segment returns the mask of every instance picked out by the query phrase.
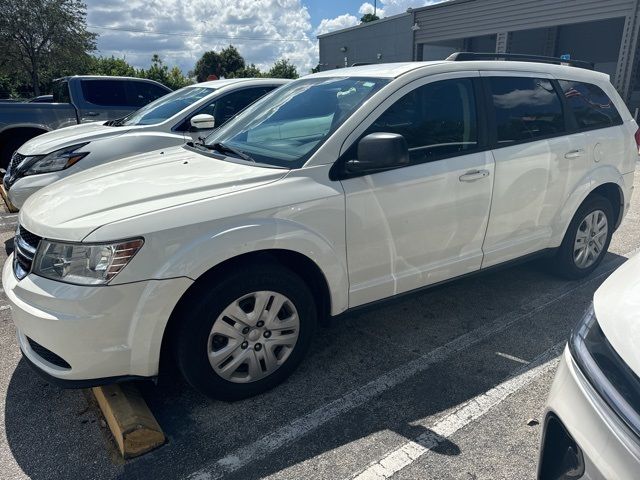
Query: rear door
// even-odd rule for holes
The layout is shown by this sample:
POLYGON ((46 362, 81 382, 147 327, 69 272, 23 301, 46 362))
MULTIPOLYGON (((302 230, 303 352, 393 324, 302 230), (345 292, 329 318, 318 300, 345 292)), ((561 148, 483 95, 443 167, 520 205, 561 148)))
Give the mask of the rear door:
POLYGON ((569 195, 586 171, 588 160, 583 137, 578 133, 573 134, 564 112, 564 105, 558 87, 551 76, 513 72, 481 72, 487 93, 489 120, 493 137, 495 166, 495 178, 491 212, 483 249, 484 255, 483 268, 539 251, 549 247, 553 227, 558 220, 559 213, 569 195))
POLYGON ((119 79, 80 79, 80 86, 82 99, 77 106, 79 119, 80 123, 98 121, 105 121, 120 118, 140 107, 130 105, 127 92, 127 82, 119 79))
POLYGON ((352 307, 435 283, 479 269, 482 261, 482 246, 488 219, 493 179, 493 162, 491 153, 483 147, 482 123, 477 104, 479 79, 476 71, 432 76, 405 86, 386 100, 356 131, 352 146, 342 157, 341 162, 354 158, 358 140, 369 133, 378 132, 398 133, 404 136, 410 148, 411 164, 391 170, 341 180, 346 196, 347 251, 350 287, 349 303, 352 307))

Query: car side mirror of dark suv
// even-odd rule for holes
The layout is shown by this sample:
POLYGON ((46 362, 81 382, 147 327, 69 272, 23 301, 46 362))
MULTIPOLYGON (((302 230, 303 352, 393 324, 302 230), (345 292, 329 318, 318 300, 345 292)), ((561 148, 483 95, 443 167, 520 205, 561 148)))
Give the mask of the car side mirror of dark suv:
POLYGON ((392 133, 378 132, 367 135, 360 140, 357 147, 357 159, 351 160, 346 162, 345 167, 346 173, 350 174, 369 173, 386 170, 409 164, 409 151, 407 143, 403 135, 392 133))

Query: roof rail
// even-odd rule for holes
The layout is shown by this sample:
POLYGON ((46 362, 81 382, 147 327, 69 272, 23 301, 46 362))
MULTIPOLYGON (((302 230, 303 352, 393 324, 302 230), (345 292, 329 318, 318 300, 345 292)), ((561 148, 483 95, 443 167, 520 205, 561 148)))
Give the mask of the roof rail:
POLYGON ((487 53, 465 52, 456 52, 448 56, 446 60, 453 61, 493 60, 506 60, 535 62, 567 65, 587 69, 594 70, 595 66, 593 62, 584 61, 545 56, 511 53, 487 53))

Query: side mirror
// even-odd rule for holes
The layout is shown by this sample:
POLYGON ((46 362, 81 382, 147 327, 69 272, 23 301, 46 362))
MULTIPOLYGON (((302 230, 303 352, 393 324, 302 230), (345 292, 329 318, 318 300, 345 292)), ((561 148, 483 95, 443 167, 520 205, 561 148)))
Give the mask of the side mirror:
POLYGON ((357 148, 357 159, 346 162, 345 166, 347 173, 370 173, 387 170, 396 167, 409 164, 409 151, 407 143, 404 137, 400 134, 380 132, 370 134, 362 138, 359 142, 357 148))
POLYGON ((192 129, 197 130, 202 130, 213 129, 215 126, 215 119, 212 115, 206 114, 198 114, 191 118, 190 122, 192 129))

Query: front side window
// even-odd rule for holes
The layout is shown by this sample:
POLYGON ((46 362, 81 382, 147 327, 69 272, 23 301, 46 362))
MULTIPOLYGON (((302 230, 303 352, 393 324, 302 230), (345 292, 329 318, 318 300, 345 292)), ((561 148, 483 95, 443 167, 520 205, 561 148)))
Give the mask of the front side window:
POLYGON ((411 161, 417 163, 443 157, 472 151, 478 147, 477 119, 475 98, 472 81, 468 79, 455 79, 433 82, 418 88, 405 95, 386 110, 365 132, 363 136, 376 132, 384 132, 400 134, 406 139, 409 148, 411 161))
POLYGON ((219 126, 227 121, 243 109, 276 87, 260 87, 258 88, 248 88, 230 93, 221 98, 217 103, 215 110, 215 124, 219 126))
POLYGON ((137 125, 152 125, 160 123, 170 118, 205 97, 213 93, 215 89, 208 87, 186 87, 161 97, 138 110, 118 122, 118 125, 130 126, 137 125))
POLYGON ((622 119, 618 111, 611 100, 601 88, 595 85, 581 82, 560 80, 559 83, 569 107, 573 112, 580 130, 588 130, 598 128, 605 128, 622 124, 622 119))
POLYGON ((125 82, 118 80, 81 80, 81 86, 84 99, 89 103, 100 106, 127 106, 128 104, 125 87, 125 82))
POLYGON ((313 153, 359 106, 387 83, 388 79, 353 77, 317 77, 297 80, 278 89, 254 103, 209 136, 206 140, 207 145, 213 146, 222 143, 248 155, 257 162, 290 168, 300 168, 313 153))
POLYGON ((555 90, 551 81, 546 79, 523 77, 490 77, 488 80, 495 113, 497 132, 497 143, 501 146, 562 134, 565 130, 565 123, 560 99, 555 90))

